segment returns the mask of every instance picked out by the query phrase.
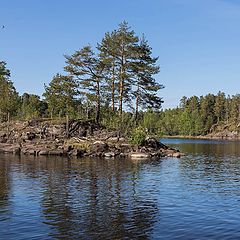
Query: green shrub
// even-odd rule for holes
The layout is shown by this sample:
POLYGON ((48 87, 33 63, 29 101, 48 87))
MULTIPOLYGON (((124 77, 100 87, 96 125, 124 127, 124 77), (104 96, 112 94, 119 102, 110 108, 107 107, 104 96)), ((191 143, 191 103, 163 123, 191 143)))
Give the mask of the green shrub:
POLYGON ((136 128, 132 130, 131 135, 131 141, 134 145, 135 144, 142 146, 143 145, 146 138, 146 133, 142 127, 136 127, 136 128))

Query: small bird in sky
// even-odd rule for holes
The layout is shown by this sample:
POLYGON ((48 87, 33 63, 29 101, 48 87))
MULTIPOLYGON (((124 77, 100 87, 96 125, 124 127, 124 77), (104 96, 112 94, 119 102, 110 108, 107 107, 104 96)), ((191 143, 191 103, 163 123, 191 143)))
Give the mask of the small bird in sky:
POLYGON ((4 27, 6 26, 2 25, 2 29, 6 28, 4 27))

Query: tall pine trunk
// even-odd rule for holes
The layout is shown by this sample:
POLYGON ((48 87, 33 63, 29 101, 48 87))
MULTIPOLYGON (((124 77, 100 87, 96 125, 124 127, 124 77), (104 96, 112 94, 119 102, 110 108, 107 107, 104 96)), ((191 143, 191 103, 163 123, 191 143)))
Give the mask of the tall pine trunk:
POLYGON ((136 102, 135 111, 135 120, 137 120, 138 116, 139 101, 139 85, 137 88, 136 102))
POLYGON ((123 79, 120 79, 119 94, 119 115, 122 116, 122 112, 123 98, 123 79))
POLYGON ((120 75, 119 90, 119 115, 122 117, 123 100, 124 82, 124 62, 123 57, 122 55, 121 66, 120 75))
POLYGON ((111 96, 112 100, 112 111, 115 112, 115 71, 114 64, 113 62, 112 75, 112 91, 111 95, 113 96, 111 96))
POLYGON ((98 80, 97 79, 97 84, 96 99, 96 120, 95 118, 97 124, 98 122, 99 124, 100 118, 100 84, 98 80))

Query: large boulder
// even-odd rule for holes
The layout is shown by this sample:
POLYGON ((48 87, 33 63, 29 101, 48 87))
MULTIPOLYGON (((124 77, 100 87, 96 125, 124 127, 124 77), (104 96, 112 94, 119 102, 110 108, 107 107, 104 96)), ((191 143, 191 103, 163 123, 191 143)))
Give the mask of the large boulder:
POLYGON ((130 144, 124 143, 119 146, 121 152, 124 153, 128 153, 133 151, 134 146, 130 144))
POLYGON ((80 149, 73 149, 69 151, 68 150, 68 155, 78 157, 82 157, 84 155, 85 151, 80 149))
POLYGON ((100 153, 107 151, 109 147, 108 144, 102 141, 95 141, 90 147, 90 151, 93 152, 97 153, 98 152, 102 152, 100 153))
POLYGON ((50 153, 48 152, 50 151, 46 150, 43 149, 39 151, 38 154, 39 155, 48 155, 50 153))
POLYGON ((7 136, 6 133, 2 133, 1 135, 0 133, 0 143, 6 143, 8 139, 7 140, 7 136))
POLYGON ((104 157, 107 158, 113 158, 117 155, 116 154, 115 152, 106 152, 105 154, 104 152, 104 157))
POLYGON ((167 149, 168 147, 160 142, 160 141, 154 138, 146 138, 144 142, 144 146, 148 148, 158 149, 162 148, 163 149, 167 149))
POLYGON ((30 140, 30 141, 36 138, 36 134, 33 132, 26 132, 22 133, 22 134, 21 138, 25 140, 30 140))

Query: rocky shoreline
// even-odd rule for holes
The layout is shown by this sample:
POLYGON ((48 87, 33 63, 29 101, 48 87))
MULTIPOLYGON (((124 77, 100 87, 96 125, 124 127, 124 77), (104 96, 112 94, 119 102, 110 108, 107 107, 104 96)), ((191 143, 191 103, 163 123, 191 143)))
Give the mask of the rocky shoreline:
POLYGON ((72 120, 68 123, 59 121, 42 121, 31 120, 33 121, 21 122, 2 123, 0 126, 0 153, 8 153, 18 155, 49 156, 99 157, 109 158, 122 157, 129 157, 132 159, 141 159, 167 157, 176 157, 178 158, 184 155, 184 154, 161 143, 157 140, 153 138, 147 138, 142 146, 138 146, 133 144, 128 143, 126 139, 120 136, 119 132, 115 131, 108 131, 98 126, 91 121, 72 120))
POLYGON ((239 133, 236 131, 223 130, 223 131, 216 132, 205 135, 193 136, 186 136, 182 135, 170 136, 162 136, 165 138, 173 138, 190 139, 198 139, 215 140, 223 140, 236 141, 240 140, 240 133, 239 133))

